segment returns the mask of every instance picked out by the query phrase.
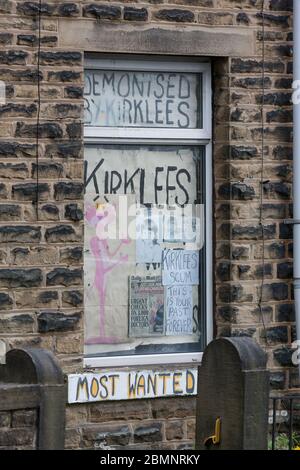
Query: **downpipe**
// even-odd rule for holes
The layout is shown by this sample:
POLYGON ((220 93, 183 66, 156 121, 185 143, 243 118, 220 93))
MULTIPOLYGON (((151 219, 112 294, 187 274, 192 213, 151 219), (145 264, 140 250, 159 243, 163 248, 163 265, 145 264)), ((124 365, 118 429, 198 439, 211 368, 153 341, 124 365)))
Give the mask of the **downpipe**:
MULTIPOLYGON (((293 220, 287 222, 293 224, 293 267, 294 289, 295 311, 296 326, 297 346, 298 352, 300 347, 300 92, 299 94, 300 86, 300 0, 294 0, 293 5, 293 20, 294 24, 293 29, 293 39, 294 43, 293 52, 293 88, 297 88, 298 99, 294 99, 295 94, 293 94, 293 220)), ((300 362, 298 365, 300 380, 300 362)), ((299 361, 299 352, 298 354, 298 363, 299 361)))

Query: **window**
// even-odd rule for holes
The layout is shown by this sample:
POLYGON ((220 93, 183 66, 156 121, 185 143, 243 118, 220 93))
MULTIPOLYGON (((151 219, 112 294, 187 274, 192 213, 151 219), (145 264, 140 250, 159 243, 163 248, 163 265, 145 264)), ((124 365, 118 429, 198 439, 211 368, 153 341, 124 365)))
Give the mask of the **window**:
POLYGON ((85 283, 85 363, 90 367, 94 366, 191 362, 201 359, 201 353, 211 335, 211 181, 211 98, 210 67, 209 63, 163 60, 141 60, 131 61, 125 58, 99 59, 90 58, 86 60, 85 81, 85 236, 84 259, 85 283))

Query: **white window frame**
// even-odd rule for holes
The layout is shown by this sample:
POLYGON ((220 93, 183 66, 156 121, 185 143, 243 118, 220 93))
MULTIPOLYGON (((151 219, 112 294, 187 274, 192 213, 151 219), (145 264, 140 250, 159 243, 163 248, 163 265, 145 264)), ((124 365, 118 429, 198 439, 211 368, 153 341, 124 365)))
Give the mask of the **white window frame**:
MULTIPOLYGON (((207 343, 213 339, 213 280, 212 231, 212 202, 213 198, 212 183, 212 148, 211 139, 212 135, 211 86, 211 65, 207 62, 188 62, 184 60, 173 61, 151 59, 131 60, 124 57, 115 59, 111 58, 92 59, 86 58, 85 63, 85 69, 142 71, 202 73, 203 93, 202 113, 203 129, 189 129, 167 128, 106 127, 84 126, 84 144, 102 144, 106 143, 121 144, 128 144, 132 143, 154 145, 164 144, 175 145, 179 144, 205 146, 206 209, 205 213, 206 217, 206 333, 207 343)), ((179 365, 195 363, 201 363, 203 352, 188 352, 186 353, 169 353, 165 354, 102 356, 84 357, 84 367, 90 369, 108 367, 122 367, 160 365, 179 365)))

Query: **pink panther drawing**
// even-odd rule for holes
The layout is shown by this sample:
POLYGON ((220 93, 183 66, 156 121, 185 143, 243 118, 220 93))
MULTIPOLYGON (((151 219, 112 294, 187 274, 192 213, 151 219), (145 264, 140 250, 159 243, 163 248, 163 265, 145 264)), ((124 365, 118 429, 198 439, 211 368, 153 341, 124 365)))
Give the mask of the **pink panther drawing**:
POLYGON ((90 226, 95 227, 96 235, 91 238, 90 243, 90 249, 92 254, 94 255, 96 268, 93 286, 95 287, 98 292, 99 304, 99 326, 98 335, 86 339, 85 344, 89 345, 100 344, 112 344, 120 342, 120 338, 113 336, 106 336, 105 331, 105 306, 106 290, 107 274, 119 265, 128 261, 128 255, 123 255, 119 252, 122 246, 130 243, 130 240, 121 240, 116 249, 112 251, 109 250, 108 242, 104 237, 98 236, 107 224, 113 222, 115 215, 115 211, 107 210, 107 206, 100 206, 100 210, 90 204, 85 211, 85 218, 90 226))

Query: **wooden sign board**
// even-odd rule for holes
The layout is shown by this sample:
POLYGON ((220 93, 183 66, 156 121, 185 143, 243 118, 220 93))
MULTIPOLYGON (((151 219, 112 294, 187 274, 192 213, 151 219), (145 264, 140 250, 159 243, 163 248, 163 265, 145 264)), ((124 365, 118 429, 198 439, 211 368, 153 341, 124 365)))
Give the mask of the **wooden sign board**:
POLYGON ((95 402, 115 400, 116 401, 134 399, 141 399, 165 397, 195 395, 197 392, 197 369, 172 370, 164 370, 154 371, 150 370, 132 371, 111 371, 98 373, 70 374, 68 377, 68 403, 76 403, 95 402))

